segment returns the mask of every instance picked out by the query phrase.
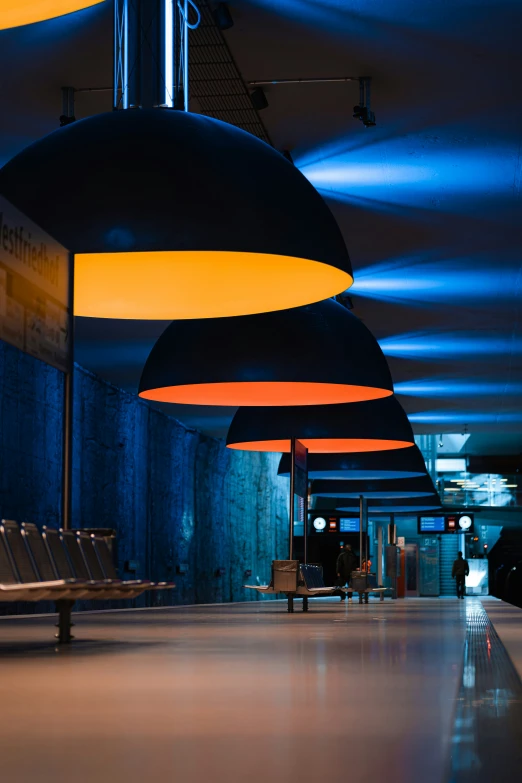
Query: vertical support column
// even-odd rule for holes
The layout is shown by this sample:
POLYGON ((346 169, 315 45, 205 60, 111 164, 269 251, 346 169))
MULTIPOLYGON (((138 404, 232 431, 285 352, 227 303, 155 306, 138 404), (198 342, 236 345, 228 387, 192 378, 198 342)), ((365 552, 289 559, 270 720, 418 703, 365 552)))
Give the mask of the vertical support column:
POLYGON ((68 297, 69 307, 69 367, 64 378, 63 427, 62 470, 62 527, 66 530, 72 528, 72 465, 73 443, 73 385, 74 363, 74 257, 72 252, 69 256, 69 293, 68 297))
POLYGON ((188 0, 184 0, 183 25, 183 84, 184 106, 184 111, 189 112, 189 54, 188 37, 189 33, 188 14, 188 0))
POLYGON ((359 535, 359 547, 360 551, 359 562, 359 569, 362 574, 363 550, 363 537, 364 515, 364 499, 363 495, 360 495, 359 500, 359 528, 360 526, 359 535))
POLYGON ((377 583, 379 587, 383 587, 383 530, 382 526, 378 526, 378 539, 377 562, 377 583))
MULTIPOLYGON (((289 560, 293 560, 294 546, 294 523, 295 505, 294 501, 295 495, 295 456, 296 440, 293 436, 291 439, 290 456, 291 460, 290 475, 290 499, 289 542, 289 560)), ((288 595, 288 612, 291 613, 294 611, 293 602, 293 595, 288 595)))

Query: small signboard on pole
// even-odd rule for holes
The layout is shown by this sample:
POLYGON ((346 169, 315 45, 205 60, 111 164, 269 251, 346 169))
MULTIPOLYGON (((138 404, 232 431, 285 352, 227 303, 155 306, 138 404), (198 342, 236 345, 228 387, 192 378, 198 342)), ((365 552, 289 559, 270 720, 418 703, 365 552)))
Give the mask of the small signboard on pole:
POLYGON ((70 253, 4 198, 0 195, 0 339, 62 371, 69 372, 71 367, 71 293, 70 289, 71 259, 70 253))

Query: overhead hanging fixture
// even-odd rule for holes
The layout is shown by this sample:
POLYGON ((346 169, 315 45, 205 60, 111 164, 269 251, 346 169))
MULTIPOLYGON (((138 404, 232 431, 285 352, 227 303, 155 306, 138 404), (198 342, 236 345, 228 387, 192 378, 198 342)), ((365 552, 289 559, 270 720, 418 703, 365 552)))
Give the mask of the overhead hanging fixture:
POLYGON ((239 408, 231 423, 226 442, 227 446, 233 449, 266 452, 289 452, 292 437, 299 439, 311 454, 320 453, 380 451, 409 448, 414 444, 414 436, 407 416, 395 397, 391 396, 380 400, 341 405, 323 405, 268 408, 239 408))
POLYGON ((360 320, 332 299, 302 307, 265 314, 215 319, 210 322, 206 319, 173 321, 154 345, 143 370, 138 394, 145 399, 178 403, 237 406, 317 405, 375 399, 390 396, 393 392, 391 376, 384 356, 375 338, 360 320))
MULTIPOLYGON (((315 454, 308 455, 308 475, 310 479, 344 479, 357 480, 398 479, 418 477, 426 475, 426 466, 421 453, 417 446, 413 444, 412 448, 382 452, 315 454)), ((289 477, 290 473, 290 454, 283 454, 279 464, 278 475, 289 477)))
POLYGON ((100 4, 105 0, 0 0, 0 29, 7 29, 30 24, 47 20, 100 4))
MULTIPOLYGON (((432 495, 424 498, 408 498, 393 500, 388 499, 376 500, 368 499, 368 514, 391 514, 404 513, 415 514, 425 512, 436 512, 441 510, 440 498, 436 495, 432 495)), ((350 514, 359 514, 359 504, 354 503, 348 504, 345 498, 319 498, 314 510, 329 509, 333 509, 350 514)))
POLYGON ((344 479, 340 480, 317 479, 312 482, 311 495, 320 496, 324 498, 360 498, 361 495, 372 500, 378 499, 421 498, 434 495, 436 491, 430 476, 426 475, 421 477, 406 479, 386 479, 365 481, 344 479))
POLYGON ((194 0, 171 4, 148 0, 115 0, 113 106, 117 110, 68 124, 20 152, 0 170, 0 192, 75 255, 75 315, 127 319, 176 319, 211 318, 275 311, 299 306, 337 295, 353 283, 351 264, 340 229, 324 200, 300 171, 264 141, 236 127, 189 111, 189 31, 199 25, 200 13, 194 0))
POLYGON ((75 254, 75 315, 107 318, 162 319, 211 318, 291 308, 330 297, 349 287, 353 281, 349 257, 336 221, 318 192, 280 153, 244 130, 201 115, 158 109, 132 109, 97 115, 65 126, 20 152, 0 170, 0 190, 10 201, 75 254), (59 173, 74 169, 74 180, 69 187, 59 173))

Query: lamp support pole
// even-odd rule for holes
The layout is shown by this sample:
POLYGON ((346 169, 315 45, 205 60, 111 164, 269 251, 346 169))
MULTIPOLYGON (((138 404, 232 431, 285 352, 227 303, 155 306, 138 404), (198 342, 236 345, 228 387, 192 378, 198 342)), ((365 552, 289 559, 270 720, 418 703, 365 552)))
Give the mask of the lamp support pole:
POLYGON ((364 496, 360 494, 359 501, 359 545, 360 555, 359 559, 360 561, 359 565, 359 569, 362 573, 363 551, 363 537, 364 515, 364 496))
POLYGON ((74 364, 74 256, 70 252, 69 260, 68 300, 69 306, 69 366, 64 378, 62 461, 62 527, 65 531, 72 527, 72 467, 73 445, 73 386, 74 364))
POLYGON ((294 527, 295 505, 294 501, 295 495, 295 438, 291 437, 291 449, 290 453, 291 457, 290 482, 290 512, 289 535, 289 560, 293 560, 294 540, 294 527))

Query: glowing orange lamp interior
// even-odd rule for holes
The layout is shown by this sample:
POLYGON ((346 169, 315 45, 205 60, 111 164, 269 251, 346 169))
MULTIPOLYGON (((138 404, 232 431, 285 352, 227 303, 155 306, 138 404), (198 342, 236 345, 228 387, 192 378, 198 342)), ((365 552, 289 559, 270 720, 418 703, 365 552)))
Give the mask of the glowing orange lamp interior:
MULTIPOLYGON (((413 446, 412 442, 397 440, 364 439, 360 438, 355 439, 343 438, 311 439, 299 438, 300 442, 308 449, 309 453, 349 453, 383 451, 407 448, 413 446)), ((227 444, 227 448, 260 452, 290 452, 290 440, 286 439, 276 440, 258 441, 227 444)))
POLYGON ((229 383, 207 383, 165 387, 142 391, 139 396, 146 399, 171 403, 234 406, 268 406, 332 404, 373 400, 390 396, 393 392, 389 390, 362 386, 325 383, 295 382, 231 382, 229 383))
POLYGON ((350 274, 330 265, 308 259, 259 253, 212 251, 157 251, 151 252, 75 254, 75 315, 91 317, 129 319, 178 319, 209 318, 260 313, 292 308, 329 298, 352 285, 353 279, 350 274))
POLYGON ((0 0, 0 30, 39 22, 61 16, 99 4, 106 0, 0 0))

